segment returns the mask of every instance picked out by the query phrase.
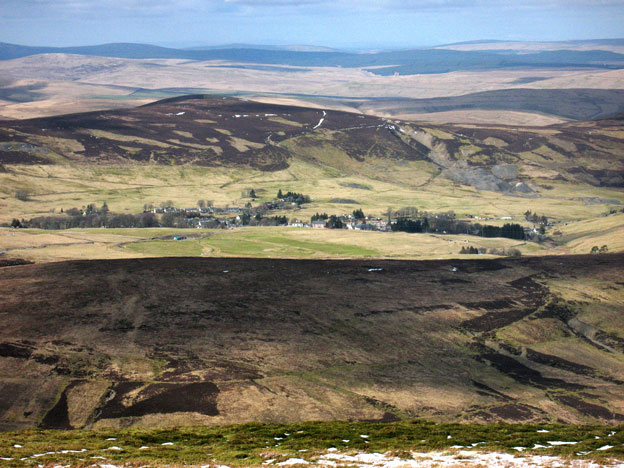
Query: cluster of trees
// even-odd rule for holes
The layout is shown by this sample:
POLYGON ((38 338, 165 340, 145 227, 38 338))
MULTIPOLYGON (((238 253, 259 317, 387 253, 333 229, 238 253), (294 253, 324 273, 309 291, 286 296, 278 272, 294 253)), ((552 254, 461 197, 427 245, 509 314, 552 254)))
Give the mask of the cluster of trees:
POLYGON ((36 217, 26 221, 13 220, 12 226, 17 227, 44 229, 97 228, 101 227, 116 228, 130 228, 157 227, 160 225, 156 217, 153 213, 127 214, 91 213, 93 214, 68 214, 69 210, 65 216, 46 216, 36 217))
POLYGON ((320 220, 321 221, 326 221, 325 223, 326 227, 333 229, 342 229, 346 227, 345 223, 343 222, 342 218, 336 215, 329 215, 326 213, 317 213, 311 216, 311 220, 312 222, 320 220))
POLYGON ((519 257, 522 255, 520 250, 513 248, 503 249, 505 248, 493 248, 489 249, 488 253, 492 255, 504 256, 513 257, 519 257))
POLYGON ((525 240, 524 228, 520 224, 512 223, 508 223, 502 226, 482 225, 478 223, 472 223, 456 220, 453 212, 434 215, 424 213, 415 219, 407 217, 400 217, 391 226, 392 231, 399 231, 411 233, 431 233, 464 234, 473 235, 490 238, 495 237, 503 237, 512 239, 525 240))
POLYGON ((341 218, 335 215, 332 215, 327 219, 326 226, 327 227, 331 229, 342 229, 346 226, 345 225, 341 219, 341 218))
POLYGON ((429 231, 429 224, 427 218, 414 220, 404 217, 402 217, 397 219, 397 221, 391 225, 391 230, 395 232, 397 231, 411 233, 421 233, 429 231))
POLYGON ((312 222, 319 220, 326 220, 330 217, 329 216, 327 213, 321 213, 319 214, 318 212, 310 217, 312 222))
POLYGON ((276 198, 285 202, 295 203, 299 205, 306 203, 310 203, 311 199, 308 195, 305 195, 300 193, 288 191, 285 195, 279 188, 276 198))
POLYGON ((488 225, 482 226, 481 236, 490 238, 495 237, 502 237, 519 240, 524 240, 525 238, 524 228, 520 224, 514 223, 505 223, 502 227, 496 226, 492 226, 488 225))
POLYGON ((365 219, 365 217, 364 213, 362 209, 357 209, 352 212, 354 218, 357 219, 365 219))
POLYGON ((459 253, 462 254, 477 254, 482 253, 475 247, 471 246, 467 247, 463 246, 460 251, 459 253))
POLYGON ((249 213, 243 213, 241 216, 241 224, 244 226, 252 225, 253 226, 271 226, 288 225, 288 219, 286 216, 282 216, 264 217, 259 213, 253 216, 249 213))
POLYGON ((546 216, 542 215, 541 216, 536 213, 534 213, 529 210, 528 210, 524 213, 526 221, 534 223, 535 224, 547 225, 548 223, 548 219, 546 216))
POLYGON ((593 246, 590 252, 592 254, 602 253, 606 253, 608 252, 608 248, 607 245, 602 245, 601 247, 595 246, 593 246))

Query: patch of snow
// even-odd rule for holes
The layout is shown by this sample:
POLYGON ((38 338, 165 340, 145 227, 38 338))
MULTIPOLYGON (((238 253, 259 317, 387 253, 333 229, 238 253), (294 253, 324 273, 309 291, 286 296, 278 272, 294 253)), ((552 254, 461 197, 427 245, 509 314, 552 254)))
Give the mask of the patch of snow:
POLYGON ((451 439, 453 437, 451 435, 447 435, 447 439, 451 439))
POLYGON ((105 450, 123 451, 121 450, 124 450, 120 447, 116 446, 112 446, 105 450))
POLYGON ((368 271, 371 272, 379 271, 383 271, 383 268, 369 268, 368 271))
POLYGON ((111 437, 104 440, 108 441, 111 441, 118 440, 114 437, 111 437))
POLYGON ((307 449, 300 449, 299 452, 306 452, 309 450, 307 449))
POLYGON ((229 273, 229 270, 223 270, 223 273, 229 273))
POLYGON ((541 429, 536 431, 538 433, 549 433, 550 431, 545 429, 541 429))
POLYGON ((329 453, 322 456, 314 463, 321 466, 330 467, 349 465, 354 465, 360 468, 440 468, 466 466, 485 466, 495 468, 535 468, 548 466, 553 467, 587 468, 614 467, 624 467, 622 464, 601 464, 593 461, 581 460, 566 461, 559 457, 538 455, 516 455, 493 452, 480 452, 464 450, 458 452, 450 453, 445 451, 431 452, 412 452, 412 459, 403 459, 393 456, 388 453, 358 453, 354 454, 338 453, 329 453))
POLYGON ((275 440, 283 440, 283 437, 274 437, 275 440))
POLYGON ((172 446, 175 444, 172 442, 166 442, 161 444, 163 446, 172 446))
POLYGON ((175 114, 178 116, 180 116, 185 114, 185 112, 179 112, 175 114))
POLYGON ((76 453, 82 453, 87 451, 88 450, 84 448, 80 450, 69 450, 71 449, 61 450, 60 452, 61 454, 76 453))
POLYGON ((539 444, 535 444, 533 448, 534 449, 543 448, 547 448, 546 446, 539 444))
POLYGON ((242 116, 238 114, 235 114, 234 116, 235 118, 239 118, 242 116))
POLYGON ((317 125, 312 128, 313 130, 319 127, 320 127, 324 120, 324 118, 321 118, 317 125))
POLYGON ((360 435, 361 438, 367 438, 370 436, 366 435, 360 435))
POLYGON ((6 461, 10 461, 14 459, 13 458, 7 457, 0 457, 0 460, 6 461))
POLYGON ((151 448, 148 446, 142 446, 138 449, 141 450, 143 450, 151 448))
POLYGON ((277 465, 282 466, 286 466, 302 464, 309 464, 309 462, 301 458, 292 458, 285 461, 278 463, 277 464, 277 465))
POLYGON ((616 431, 611 431, 608 435, 608 437, 611 437, 616 434, 616 431))
POLYGON ((596 449, 596 450, 601 451, 608 450, 614 447, 611 445, 605 445, 601 447, 596 449))
POLYGON ((342 442, 347 443, 351 441, 348 439, 343 439, 342 442))
POLYGON ((579 442, 573 441, 548 441, 549 444, 552 445, 556 446, 561 445, 574 445, 578 443, 579 442))
POLYGON ((49 452, 37 454, 32 455, 32 458, 36 458, 48 455, 56 454, 56 452, 52 451, 49 452))
POLYGON ((521 452, 525 450, 527 448, 525 447, 517 446, 519 447, 511 447, 514 449, 521 452))
POLYGON ((278 115, 276 114, 264 114, 265 117, 276 116, 278 115))
POLYGON ((460 445, 454 445, 449 448, 457 449, 461 448, 465 448, 464 446, 460 445))
POLYGON ((19 444, 14 444, 13 447, 16 448, 22 448, 23 446, 19 444))
POLYGON ((457 271, 457 267, 452 267, 450 270, 450 271, 455 272, 457 271))

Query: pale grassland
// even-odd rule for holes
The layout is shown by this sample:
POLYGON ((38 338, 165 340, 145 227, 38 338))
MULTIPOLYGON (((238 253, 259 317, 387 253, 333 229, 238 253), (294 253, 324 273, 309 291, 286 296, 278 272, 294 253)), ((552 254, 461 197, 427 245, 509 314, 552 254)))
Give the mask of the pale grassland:
POLYGON ((555 239, 563 243, 572 251, 576 253, 589 253, 593 246, 600 246, 607 245, 609 251, 620 251, 624 249, 624 213, 618 214, 575 222, 562 226, 558 226, 552 231, 558 231, 562 233, 560 236, 554 236, 555 239))
MULTIPOLYGON (((140 213, 146 203, 157 205, 169 199, 180 208, 194 207, 200 199, 212 201, 215 206, 243 206, 251 200, 241 194, 252 187, 260 197, 254 204, 273 200, 279 189, 303 193, 311 197, 311 203, 273 213, 306 221, 315 213, 346 214, 359 207, 368 215, 382 215, 388 208, 415 207, 422 211, 437 212, 453 211, 460 217, 468 215, 491 218, 482 223, 499 225, 510 221, 499 218, 511 217, 514 222, 524 223, 524 211, 530 210, 560 222, 549 234, 559 230, 563 235, 553 236, 559 245, 553 248, 501 239, 492 240, 475 237, 395 234, 297 229, 220 231, 211 234, 209 238, 175 244, 171 241, 138 242, 145 238, 162 236, 149 230, 117 230, 48 232, 18 231, 0 235, 0 250, 10 249, 11 255, 42 261, 76 258, 105 258, 184 255, 314 258, 343 258, 366 257, 395 258, 442 258, 457 255, 462 246, 469 245, 482 248, 519 248, 523 254, 588 253, 594 245, 607 245, 611 251, 624 250, 624 215, 606 217, 600 216, 613 205, 588 203, 583 199, 600 198, 624 201, 624 193, 619 190, 560 181, 548 181, 551 189, 541 189, 539 198, 525 198, 478 190, 468 186, 456 184, 441 176, 433 165, 422 161, 397 162, 369 157, 364 164, 350 157, 335 147, 304 145, 298 148, 300 159, 294 159, 286 170, 266 172, 251 169, 213 168, 187 166, 136 165, 77 166, 71 165, 10 166, 0 176, 0 222, 57 214, 62 210, 106 202, 113 213, 140 213), (28 201, 17 200, 14 192, 25 188, 31 195, 28 201), (352 200, 357 203, 335 202, 341 199, 352 200)), ((204 236, 207 231, 192 231, 204 236)))
POLYGON ((602 204, 591 205, 578 198, 597 197, 624 201, 624 193, 619 190, 559 181, 549 181, 550 190, 541 189, 539 198, 525 198, 478 190, 471 187, 456 184, 438 175, 438 169, 422 161, 389 164, 384 160, 369 160, 364 165, 332 147, 321 147, 303 156, 305 160, 294 160, 289 168, 275 172, 264 172, 250 169, 211 168, 190 166, 124 165, 90 166, 54 165, 32 166, 9 166, 8 172, 0 173, 0 222, 9 222, 14 218, 28 218, 50 214, 54 210, 85 206, 90 203, 102 204, 106 200, 112 212, 135 213, 142 211, 144 203, 158 204, 170 199, 179 207, 194 207, 199 199, 212 200, 216 206, 242 206, 251 200, 240 197, 245 189, 254 188, 261 197, 259 201, 272 201, 279 189, 304 193, 312 197, 312 203, 303 206, 301 210, 288 210, 281 214, 306 219, 317 211, 338 214, 349 213, 355 208, 362 208, 367 214, 380 215, 390 207, 394 209, 412 205, 422 210, 437 212, 453 210, 460 216, 468 214, 495 218, 510 216, 520 220, 527 209, 564 222, 596 218, 610 207, 602 204), (21 188, 32 193, 30 202, 17 200, 13 194, 21 188), (331 203, 336 198, 355 200, 359 205, 331 203), (350 183, 367 186, 370 190, 349 187, 350 183))
MULTIPOLYGON (((211 230, 156 228, 144 229, 75 229, 60 231, 46 231, 23 229, 0 228, 0 250, 7 250, 9 255, 41 262, 72 259, 178 256, 288 258, 380 258, 413 259, 455 258, 463 246, 473 246, 484 249, 499 248, 517 248, 525 255, 556 253, 538 244, 501 238, 489 239, 476 236, 393 233, 339 230, 315 230, 303 228, 271 227, 244 227, 231 230, 211 230), (161 238, 176 234, 184 235, 188 239, 180 241, 161 238)), ((475 257, 470 255, 460 255, 461 259, 475 257)))

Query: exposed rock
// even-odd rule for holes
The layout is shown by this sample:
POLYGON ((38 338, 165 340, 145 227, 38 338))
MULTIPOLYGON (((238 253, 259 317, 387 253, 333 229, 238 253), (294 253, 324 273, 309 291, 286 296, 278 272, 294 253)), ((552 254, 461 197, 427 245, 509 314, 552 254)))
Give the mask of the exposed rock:
POLYGON ((457 182, 472 186, 479 190, 484 190, 500 192, 507 192, 511 191, 512 187, 509 183, 497 177, 485 169, 481 168, 472 169, 456 168, 451 168, 443 171, 443 175, 457 182))
POLYGON ((516 179, 518 172, 518 167, 513 164, 499 164, 492 167, 492 172, 495 176, 505 180, 516 179))

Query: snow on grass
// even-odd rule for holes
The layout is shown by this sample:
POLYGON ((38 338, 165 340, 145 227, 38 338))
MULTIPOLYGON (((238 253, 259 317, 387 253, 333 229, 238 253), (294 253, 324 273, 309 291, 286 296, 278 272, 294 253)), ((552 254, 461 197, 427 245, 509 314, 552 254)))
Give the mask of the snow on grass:
POLYGON ((579 442, 573 441, 547 441, 547 443, 554 446, 563 445, 574 445, 578 443, 579 442))
POLYGON ((611 445, 605 445, 601 447, 596 449, 596 450, 601 451, 608 450, 614 447, 611 445))
POLYGON ((277 463, 277 465, 282 466, 286 466, 304 464, 309 464, 309 462, 304 459, 300 458, 290 458, 290 459, 277 463))
POLYGON ((161 444, 163 446, 172 446, 175 444, 172 442, 166 442, 161 444))
POLYGON ((479 452, 463 450, 455 452, 442 451, 432 452, 412 452, 412 459, 395 457, 388 453, 328 453, 313 461, 314 464, 326 467, 355 466, 362 468, 374 467, 379 468, 445 468, 470 467, 525 468, 552 467, 591 468, 624 467, 620 461, 599 462, 584 460, 566 460, 556 456, 529 455, 525 454, 517 455, 494 452, 479 452))

